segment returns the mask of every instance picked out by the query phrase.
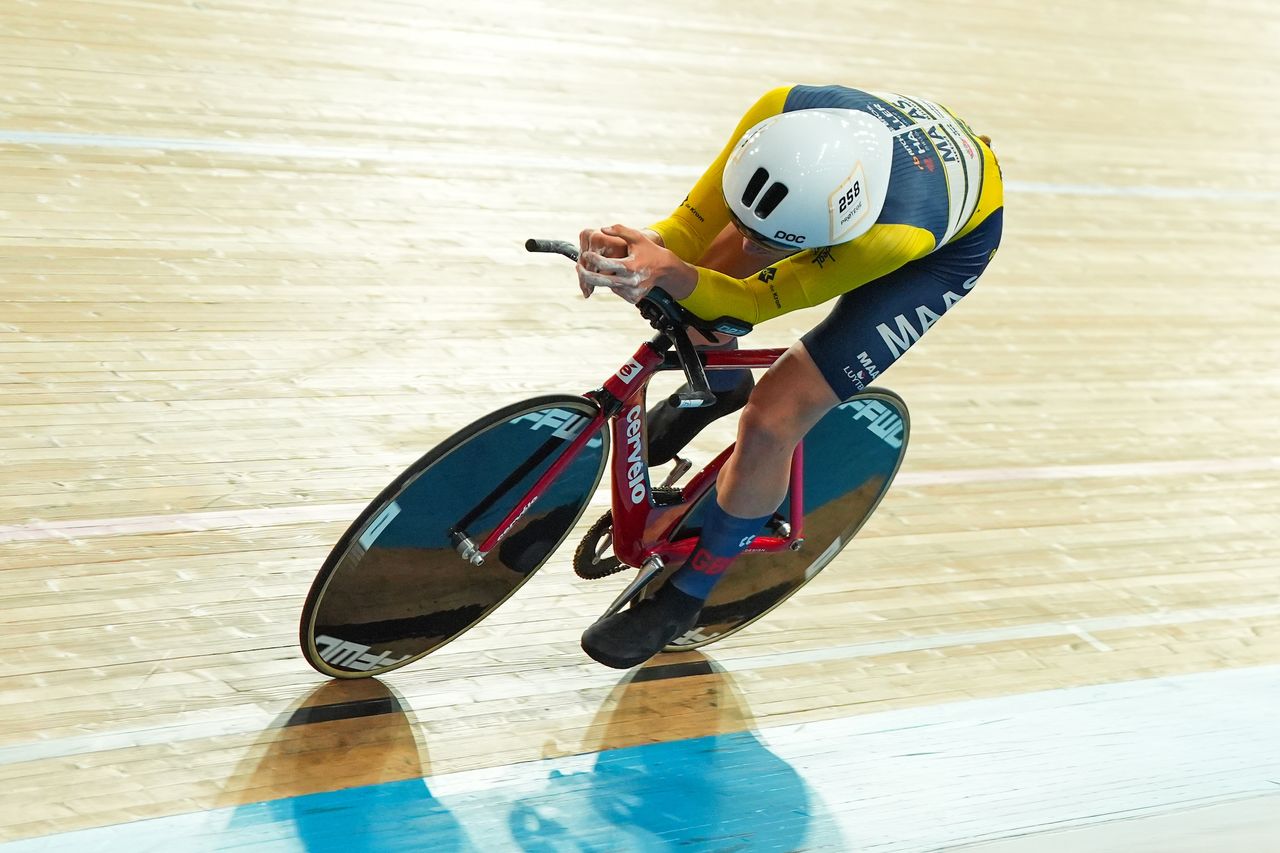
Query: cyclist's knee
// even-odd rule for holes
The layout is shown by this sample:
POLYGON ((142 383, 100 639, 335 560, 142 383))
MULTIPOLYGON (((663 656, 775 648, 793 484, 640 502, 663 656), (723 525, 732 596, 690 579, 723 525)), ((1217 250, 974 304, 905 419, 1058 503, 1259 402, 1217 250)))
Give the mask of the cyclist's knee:
POLYGON ((814 422, 819 419, 829 407, 798 405, 795 399, 779 399, 777 395, 768 393, 767 387, 763 394, 757 386, 740 417, 739 442, 749 446, 792 447, 798 443, 814 422))
POLYGON ((786 450, 798 442, 803 433, 798 434, 793 420, 782 406, 756 401, 753 395, 740 416, 738 432, 738 448, 750 453, 768 451, 786 450))
POLYGON ((793 447, 822 416, 840 402, 802 344, 796 344, 767 371, 753 390, 740 419, 739 440, 744 446, 773 447, 793 447))

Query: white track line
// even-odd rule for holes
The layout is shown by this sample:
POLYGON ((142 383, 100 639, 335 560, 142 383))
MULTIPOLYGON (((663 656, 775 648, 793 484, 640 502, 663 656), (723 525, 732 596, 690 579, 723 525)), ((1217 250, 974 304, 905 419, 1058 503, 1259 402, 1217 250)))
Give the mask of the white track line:
POLYGON ((1280 470, 1280 456, 1226 459, 1187 460, 1008 468, 963 469, 944 471, 915 472, 903 471, 895 480, 895 485, 924 486, 976 483, 1133 477, 1137 478, 1179 475, 1213 475, 1263 472, 1280 470))
POLYGON ((1024 640, 1057 637, 1075 637, 1104 652, 1113 651, 1091 634, 1112 631, 1216 621, 1244 621, 1280 616, 1280 603, 1223 606, 1078 619, 1069 622, 1052 622, 1006 626, 934 635, 916 635, 887 640, 736 658, 725 655, 717 659, 717 664, 728 672, 749 672, 767 668, 828 662, 966 646, 1001 645, 1024 640))
MULTIPOLYGON (((189 151, 201 153, 293 159, 328 159, 405 164, 426 164, 511 169, 563 170, 629 174, 661 174, 674 177, 697 178, 703 171, 699 168, 653 161, 641 162, 611 159, 587 160, 577 157, 543 157, 500 154, 468 148, 395 149, 368 147, 349 147, 212 138, 184 138, 32 131, 0 131, 0 144, 156 151, 189 151)), ((1009 180, 1004 185, 1011 193, 1024 194, 1262 202, 1280 201, 1280 190, 1210 187, 1068 184, 1009 180)))
POLYGON ((471 850, 526 850, 539 829, 537 849, 625 849, 802 849, 816 853, 934 853, 964 844, 1023 836, 1022 851, 1096 850, 1076 836, 1042 834, 1252 798, 1247 838, 1218 835, 1214 825, 1192 820, 1198 838, 1178 838, 1178 828, 1143 823, 1110 827, 1133 842, 1126 846, 1110 833, 1106 850, 1277 850, 1276 775, 1280 754, 1274 711, 1280 701, 1280 667, 1272 666, 1174 676, 916 707, 821 721, 763 727, 684 743, 642 746, 432 775, 397 798, 398 782, 351 793, 340 802, 295 799, 200 811, 1 844, 3 853, 76 850, 209 851, 252 848, 303 853, 365 821, 378 838, 438 839, 421 828, 444 830, 444 847, 471 850), (686 813, 659 796, 672 785, 699 798, 686 813), (669 809, 656 818, 635 817, 641 807, 669 809))
POLYGON ((349 521, 364 507, 364 503, 347 503, 150 515, 116 518, 50 521, 34 521, 24 524, 0 526, 0 543, 54 540, 76 540, 94 537, 145 534, 165 534, 232 529, 246 529, 295 524, 349 521))
MULTIPOLYGON (((349 521, 366 505, 362 501, 344 503, 149 515, 117 518, 35 521, 0 527, 0 543, 58 540, 76 540, 95 537, 152 534, 163 534, 349 521)), ((1182 475, 1216 475, 1280 471, 1280 457, 1254 457, 1237 459, 1166 461, 1041 467, 965 469, 925 472, 901 472, 894 485, 914 487, 966 484, 1129 477, 1134 478, 1182 475)), ((602 492, 592 501, 593 505, 607 506, 609 496, 602 492)))
MULTIPOLYGON (((879 657, 909 652, 984 645, 998 646, 1029 639, 1057 637, 1083 639, 1101 652, 1106 646, 1087 634, 1093 632, 1217 621, 1233 622, 1280 616, 1280 603, 1235 605, 1074 620, 1068 624, 1055 622, 1005 626, 961 632, 905 637, 899 639, 734 658, 731 646, 715 657, 716 667, 730 673, 756 672, 777 667, 879 657)), ((230 708, 209 708, 180 712, 167 724, 19 743, 0 747, 0 766, 151 745, 160 745, 228 735, 260 733, 272 723, 272 715, 259 705, 230 708)), ((579 654, 575 659, 568 648, 549 645, 543 650, 530 650, 530 658, 540 661, 548 678, 570 670, 588 681, 600 668, 579 654)), ((436 664, 441 682, 453 679, 447 664, 436 664)), ((469 678, 483 679, 483 672, 472 671, 469 678)), ((433 664, 428 660, 415 665, 427 669, 433 664)), ((524 665, 510 660, 505 665, 524 665)), ((406 704, 413 707, 411 695, 406 704)))

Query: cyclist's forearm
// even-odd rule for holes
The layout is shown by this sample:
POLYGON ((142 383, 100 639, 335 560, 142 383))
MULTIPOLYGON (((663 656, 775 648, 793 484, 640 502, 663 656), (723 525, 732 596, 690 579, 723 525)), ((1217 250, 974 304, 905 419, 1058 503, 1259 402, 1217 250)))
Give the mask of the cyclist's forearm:
POLYGON ((748 282, 707 268, 695 267, 696 279, 687 296, 678 298, 684 307, 702 319, 712 320, 722 316, 730 316, 755 324, 767 318, 759 303, 758 295, 748 282))
POLYGON ((698 223, 689 221, 678 215, 674 215, 653 224, 645 230, 646 234, 656 235, 656 241, 680 257, 691 262, 696 261, 712 237, 702 233, 698 223))
POLYGON ((655 286, 660 288, 677 301, 686 299, 692 295, 699 282, 699 268, 681 260, 672 253, 666 253, 672 262, 653 272, 653 282, 655 286))

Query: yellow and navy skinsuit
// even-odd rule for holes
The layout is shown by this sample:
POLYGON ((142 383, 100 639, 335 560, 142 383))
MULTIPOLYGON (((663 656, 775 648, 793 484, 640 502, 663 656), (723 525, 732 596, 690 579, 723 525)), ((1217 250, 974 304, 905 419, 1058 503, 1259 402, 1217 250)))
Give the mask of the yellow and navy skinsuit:
POLYGON ((755 323, 841 296, 831 314, 802 340, 840 399, 857 392, 895 360, 972 287, 999 245, 1002 222, 1002 183, 999 168, 989 147, 962 121, 940 104, 919 98, 833 86, 793 86, 769 91, 745 114, 725 148, 670 217, 651 226, 675 255, 695 264, 731 219, 721 191, 722 170, 744 131, 768 117, 789 111, 818 108, 859 110, 881 120, 895 136, 894 160, 882 210, 871 230, 849 242, 830 248, 801 251, 743 280, 699 266, 697 289, 681 304, 706 320, 727 314, 755 323))

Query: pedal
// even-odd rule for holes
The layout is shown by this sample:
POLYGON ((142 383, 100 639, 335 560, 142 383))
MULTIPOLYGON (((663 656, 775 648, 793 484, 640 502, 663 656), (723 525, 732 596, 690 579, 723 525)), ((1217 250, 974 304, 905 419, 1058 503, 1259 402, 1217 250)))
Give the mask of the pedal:
POLYGON ((677 488, 669 488, 657 487, 652 490, 651 495, 655 506, 672 506, 681 503, 683 499, 683 491, 677 488))
POLYGON ((683 475, 689 471, 692 466, 691 461, 677 455, 673 458, 676 464, 661 484, 656 487, 655 491, 660 489, 665 490, 671 489, 674 485, 683 475))

